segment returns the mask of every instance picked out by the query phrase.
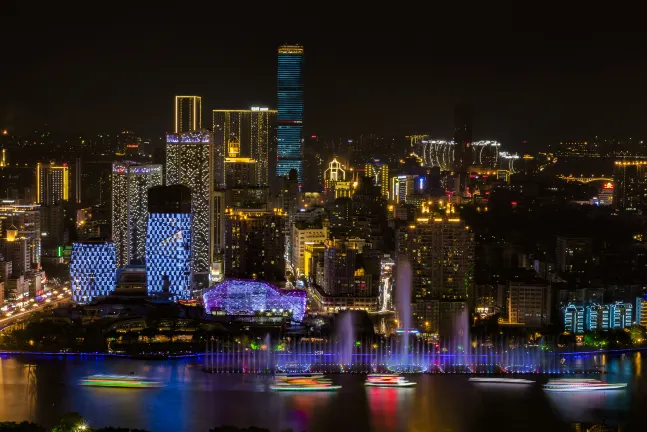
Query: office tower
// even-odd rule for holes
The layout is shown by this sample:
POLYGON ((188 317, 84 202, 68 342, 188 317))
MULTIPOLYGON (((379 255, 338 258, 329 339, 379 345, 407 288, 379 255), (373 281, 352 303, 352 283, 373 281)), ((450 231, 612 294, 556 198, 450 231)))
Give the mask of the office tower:
POLYGON ((41 223, 42 246, 44 250, 55 248, 58 248, 66 243, 66 238, 64 228, 64 222, 65 212, 62 204, 57 205, 43 206, 39 208, 41 223))
POLYGON ((230 211, 225 215, 225 252, 224 256, 225 272, 226 277, 247 278, 254 278, 271 281, 283 280, 285 272, 285 240, 284 229, 286 216, 280 211, 240 210, 238 212, 230 211))
POLYGON ((254 186, 256 181, 256 175, 257 161, 251 158, 245 157, 241 157, 241 143, 237 139, 233 138, 228 141, 227 157, 225 159, 225 185, 227 189, 254 186))
POLYGON ((186 132, 196 131, 202 129, 202 112, 201 97, 197 96, 175 96, 175 103, 174 130, 175 134, 186 132))
POLYGON ((112 166, 112 237, 116 251, 117 267, 123 267, 129 264, 134 260, 145 260, 145 245, 147 229, 148 212, 147 207, 148 189, 152 187, 162 185, 162 165, 140 165, 134 162, 125 161, 123 162, 114 162, 112 166))
POLYGON ((192 282, 191 257, 192 249, 192 232, 191 191, 189 187, 181 185, 157 186, 148 190, 148 223, 146 239, 146 267, 148 290, 151 294, 162 295, 175 300, 189 298, 192 282))
POLYGON ((613 202, 616 208, 620 210, 635 211, 644 208, 645 204, 645 196, 647 181, 647 160, 631 160, 624 159, 615 161, 613 175, 614 182, 613 197, 613 202))
POLYGON ((471 163, 472 127, 472 115, 470 107, 465 104, 459 104, 455 107, 454 116, 454 165, 453 170, 460 175, 460 191, 463 192, 465 190, 469 168, 471 163))
POLYGON ((99 297, 108 295, 115 290, 116 276, 116 256, 114 243, 106 240, 89 240, 73 244, 70 265, 70 274, 72 294, 75 301, 81 303, 88 303, 99 297))
POLYGON ((276 176, 277 139, 276 132, 276 125, 277 111, 261 107, 251 107, 251 158, 257 161, 256 176, 256 185, 270 186, 276 176))
POLYGON ((382 163, 378 160, 373 161, 365 165, 365 176, 370 177, 372 180, 373 184, 380 187, 381 194, 385 199, 389 199, 389 171, 388 164, 382 163))
POLYGON ((277 101, 278 114, 277 125, 278 146, 277 157, 277 176, 288 176, 291 169, 296 169, 298 174, 298 184, 302 185, 302 159, 301 136, 303 121, 303 84, 302 79, 303 47, 298 45, 284 45, 279 47, 278 52, 277 101))
POLYGON ((550 324, 552 303, 551 302, 551 293, 550 284, 541 280, 535 281, 511 281, 509 285, 508 310, 508 322, 514 324, 523 324, 527 327, 536 328, 540 328, 550 324))
POLYGON ((255 175, 251 184, 267 186, 275 175, 276 169, 276 119, 277 111, 262 107, 251 107, 251 110, 213 110, 214 150, 214 182, 215 188, 225 188, 226 158, 230 157, 229 152, 230 142, 237 142, 240 149, 238 157, 247 157, 256 161, 255 175))
POLYGON ((290 243, 291 255, 290 259, 294 274, 298 276, 306 273, 305 250, 308 245, 325 242, 328 238, 328 234, 327 227, 323 225, 322 220, 318 220, 313 223, 309 223, 304 221, 295 221, 291 226, 291 238, 290 243))
POLYGON ((36 169, 36 198, 38 204, 47 205, 53 205, 68 201, 69 197, 69 168, 67 164, 57 165, 53 163, 45 164, 38 163, 36 169))
POLYGON ((213 225, 213 156, 212 152, 213 136, 211 132, 204 130, 167 135, 166 154, 166 186, 182 184, 191 188, 192 224, 191 238, 193 282, 200 286, 207 285, 211 261, 213 254, 211 237, 213 225))
POLYGON ((80 204, 82 201, 82 157, 77 157, 75 163, 74 171, 75 177, 75 200, 76 204, 80 204))
MULTIPOLYGON (((42 229, 40 207, 37 205, 22 205, 6 200, 0 206, 0 229, 3 229, 6 234, 15 230, 15 235, 11 236, 17 239, 23 239, 27 245, 28 261, 20 268, 25 272, 30 271, 32 266, 39 267, 41 261, 42 245, 41 247, 42 229)), ((5 238, 9 239, 10 235, 5 238)))
POLYGON ((410 261, 413 273, 411 298, 413 302, 429 298, 438 299, 466 299, 472 290, 474 270, 474 235, 466 228, 464 220, 456 218, 418 218, 416 223, 400 230, 397 237, 396 259, 405 258, 410 261))

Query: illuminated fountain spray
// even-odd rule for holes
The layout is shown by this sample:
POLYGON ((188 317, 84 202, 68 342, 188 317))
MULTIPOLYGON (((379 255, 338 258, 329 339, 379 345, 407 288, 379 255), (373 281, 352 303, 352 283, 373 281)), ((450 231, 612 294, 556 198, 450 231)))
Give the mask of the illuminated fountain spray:
POLYGON ((400 361, 401 365, 406 366, 409 364, 408 346, 409 346, 409 331, 412 327, 411 320, 411 290, 412 270, 408 259, 404 258, 399 258, 397 265, 397 280, 395 289, 396 291, 396 308, 399 322, 399 327, 404 330, 402 336, 401 356, 400 361))
POLYGON ((340 312, 338 316, 339 321, 339 325, 337 326, 338 340, 340 344, 340 363, 343 365, 351 365, 352 363, 353 348, 355 340, 352 312, 348 311, 340 312))

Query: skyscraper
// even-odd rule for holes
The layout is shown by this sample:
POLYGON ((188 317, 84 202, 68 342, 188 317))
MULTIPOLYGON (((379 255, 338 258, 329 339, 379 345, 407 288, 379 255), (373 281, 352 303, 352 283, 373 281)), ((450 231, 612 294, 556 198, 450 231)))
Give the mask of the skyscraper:
POLYGON ((57 165, 53 162, 49 164, 44 164, 38 163, 36 169, 36 195, 38 204, 47 205, 53 205, 68 201, 69 197, 69 168, 67 164, 57 165))
POLYGON ((202 285, 208 282, 211 260, 213 255, 211 238, 213 223, 213 134, 206 130, 167 135, 166 156, 166 186, 181 184, 188 186, 191 190, 192 226, 191 238, 192 256, 192 269, 195 284, 202 285))
POLYGON ((465 222, 457 218, 442 218, 438 217, 433 219, 423 218, 417 219, 417 223, 402 229, 399 233, 397 239, 397 258, 405 257, 410 261, 413 272, 412 287, 412 301, 433 298, 452 300, 467 298, 473 285, 474 265, 474 236, 466 229, 465 222))
POLYGON ((225 159, 229 157, 228 152, 230 142, 238 142, 240 151, 238 156, 251 158, 257 161, 256 173, 253 184, 267 186, 275 175, 276 167, 276 119, 277 111, 261 107, 253 107, 249 110, 213 110, 214 150, 214 183, 216 188, 225 188, 225 159))
POLYGON ((70 275, 72 292, 73 298, 76 302, 87 303, 100 296, 107 296, 114 290, 116 282, 116 263, 114 243, 103 240, 89 240, 84 242, 74 243, 73 246, 70 264, 70 275))
POLYGON ((277 176, 287 176, 292 168, 297 170, 299 186, 302 184, 302 151, 301 136, 303 120, 303 84, 302 79, 303 47, 298 45, 281 45, 278 50, 277 105, 278 110, 277 131, 278 141, 277 164, 277 176))
POLYGON ((175 96, 175 103, 174 132, 177 133, 187 132, 199 130, 202 128, 202 113, 201 96, 175 96))
POLYGON ((146 241, 147 258, 146 263, 147 284, 149 293, 163 293, 174 299, 186 299, 190 297, 191 280, 191 190, 186 186, 181 185, 159 186, 148 189, 148 221, 146 241))
POLYGON ((613 174, 614 184, 614 189, 613 202, 616 208, 620 210, 634 211, 645 208, 645 192, 647 189, 647 160, 635 159, 622 159, 615 161, 613 174))
POLYGON ((285 272, 285 237, 284 233, 285 215, 280 211, 275 212, 254 210, 242 210, 237 212, 229 211, 225 217, 225 249, 224 254, 225 274, 229 277, 250 278, 252 277, 269 281, 282 280, 285 272))
POLYGON ((455 144, 454 165, 454 171, 461 175, 460 187, 461 191, 465 190, 467 179, 467 173, 472 160, 472 153, 471 149, 472 141, 472 114, 469 106, 465 104, 459 104, 455 107, 454 118, 454 140, 455 144))
POLYGON ((148 197, 148 189, 154 186, 162 185, 162 165, 140 165, 134 162, 124 161, 126 162, 114 162, 112 170, 112 237, 115 244, 117 267, 123 267, 130 264, 132 260, 144 260, 148 213, 147 207, 148 197))

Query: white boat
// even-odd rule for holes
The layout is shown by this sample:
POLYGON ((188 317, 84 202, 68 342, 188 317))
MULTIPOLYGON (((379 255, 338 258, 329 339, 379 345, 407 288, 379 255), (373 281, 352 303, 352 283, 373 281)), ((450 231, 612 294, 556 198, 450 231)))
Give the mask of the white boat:
POLYGON ((369 374, 365 383, 366 386, 379 387, 411 387, 416 385, 416 383, 406 380, 402 375, 398 374, 369 374))
POLYGON ((535 383, 535 381, 524 379, 511 378, 499 377, 473 377, 468 379, 470 382, 479 383, 492 383, 501 384, 522 385, 530 385, 535 383))
POLYGON ((559 379, 548 381, 543 387, 545 391, 556 392, 577 392, 615 390, 623 389, 627 387, 627 383, 603 383, 602 381, 593 379, 559 379))

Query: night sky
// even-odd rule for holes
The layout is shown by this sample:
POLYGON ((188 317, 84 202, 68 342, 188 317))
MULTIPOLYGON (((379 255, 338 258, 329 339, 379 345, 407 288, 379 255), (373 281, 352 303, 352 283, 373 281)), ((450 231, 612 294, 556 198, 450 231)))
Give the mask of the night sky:
POLYGON ((527 140, 528 150, 542 147, 560 138, 621 137, 647 137, 646 107, 647 49, 642 34, 573 32, 525 33, 487 30, 486 26, 462 34, 430 25, 389 25, 369 19, 349 18, 343 21, 275 13, 269 8, 252 15, 244 10, 191 9, 192 14, 172 9, 89 10, 85 17, 75 11, 52 7, 48 10, 7 10, 0 31, 4 61, 0 70, 0 126, 21 134, 46 122, 54 132, 88 133, 129 128, 143 135, 158 135, 171 129, 174 94, 202 95, 205 125, 209 127, 211 108, 244 108, 254 105, 276 107, 276 47, 283 42, 305 45, 305 133, 332 136, 352 136, 366 131, 390 135, 428 132, 435 136, 451 138, 454 103, 467 100, 474 108, 474 139, 497 139, 510 149, 523 150, 521 142, 527 140))

